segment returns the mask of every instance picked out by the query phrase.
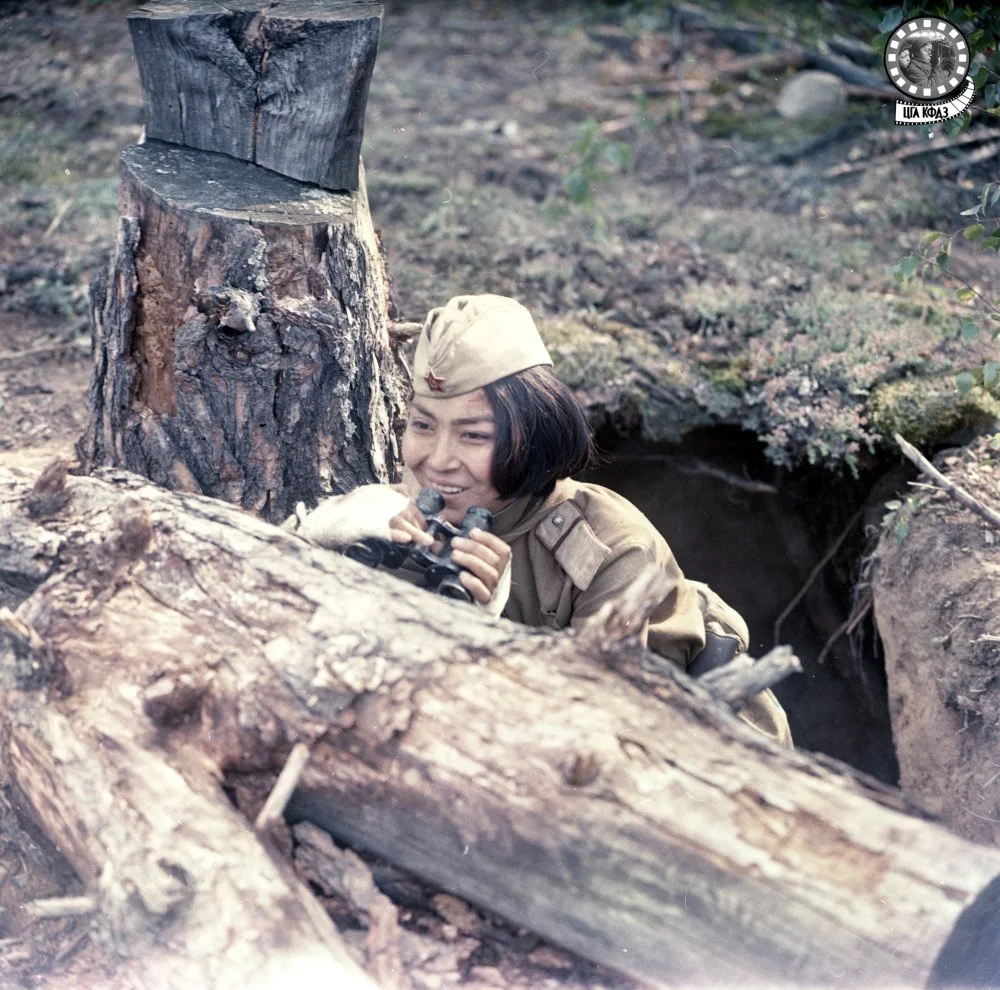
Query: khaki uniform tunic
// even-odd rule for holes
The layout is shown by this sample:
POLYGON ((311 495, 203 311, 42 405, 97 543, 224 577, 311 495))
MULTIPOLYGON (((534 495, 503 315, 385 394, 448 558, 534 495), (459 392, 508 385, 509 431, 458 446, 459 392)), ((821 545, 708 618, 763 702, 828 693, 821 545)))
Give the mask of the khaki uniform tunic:
MULTIPOLYGON (((577 628, 607 602, 621 596, 649 562, 657 564, 670 579, 670 588, 639 637, 644 645, 685 669, 705 643, 706 618, 718 632, 734 635, 746 650, 749 636, 744 620, 704 585, 686 579, 665 540, 646 517, 625 498, 601 486, 564 479, 547 498, 523 497, 494 515, 493 532, 510 545, 512 551, 510 596, 502 615, 518 623, 555 629, 577 628)), ((753 697, 739 713, 742 719, 784 745, 792 746, 786 715, 770 690, 753 697)))
POLYGON ((705 644, 705 626, 696 589, 684 577, 667 543, 642 513, 625 498, 601 486, 566 479, 558 482, 552 494, 544 499, 524 497, 494 515, 493 532, 512 547, 511 591, 503 615, 519 623, 556 629, 577 628, 607 602, 620 596, 650 562, 657 564, 670 579, 670 589, 641 634, 641 642, 684 668, 705 644))

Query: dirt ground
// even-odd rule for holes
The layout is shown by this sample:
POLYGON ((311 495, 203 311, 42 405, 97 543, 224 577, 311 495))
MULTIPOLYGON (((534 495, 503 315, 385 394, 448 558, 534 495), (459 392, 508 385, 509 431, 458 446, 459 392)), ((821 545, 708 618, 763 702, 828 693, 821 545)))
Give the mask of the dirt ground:
MULTIPOLYGON (((515 294, 537 314, 563 375, 595 402, 622 385, 621 363, 638 347, 659 349, 698 402, 701 430, 723 422, 733 442, 695 438, 683 449, 661 445, 669 431, 605 440, 650 474, 651 489, 675 489, 669 469, 724 480, 729 503, 749 504, 758 521, 746 552, 775 532, 791 566, 771 563, 732 590, 751 597, 772 589, 757 621, 766 631, 857 508, 876 532, 883 502, 902 487, 906 475, 882 434, 905 414, 900 388, 936 397, 928 443, 967 427, 953 373, 993 355, 990 340, 964 341, 957 327, 973 310, 954 301, 955 282, 900 285, 890 269, 932 229, 953 230, 995 168, 957 148, 918 157, 898 156, 929 138, 917 128, 892 128, 890 103, 854 89, 838 119, 794 125, 777 117, 773 103, 792 70, 757 68, 719 32, 677 29, 662 4, 543 3, 388 2, 367 114, 364 152, 370 203, 387 252, 398 318, 415 320, 459 291, 515 294), (795 495, 768 503, 768 487, 795 495)), ((142 97, 122 0, 64 3, 7 1, 0 16, 0 463, 37 466, 70 449, 84 428, 89 364, 88 283, 111 249, 117 224, 117 155, 141 135, 142 97)), ((420 984, 431 988, 469 980, 476 964, 482 985, 612 985, 614 978, 542 952, 507 933, 420 984)), ((815 726, 810 743, 891 779, 893 754, 885 732, 866 750, 822 725, 824 699, 842 692, 844 707, 859 706, 857 685, 836 650, 831 663, 816 665, 798 718, 815 726)), ((824 595, 813 589, 810 608, 831 613, 811 632, 814 657, 853 603, 830 602, 857 580, 862 538, 831 565, 842 573, 824 595)), ((982 524, 948 516, 933 527, 957 526, 940 547, 909 537, 902 547, 945 557, 968 545, 990 554, 982 524)), ((974 694, 944 691, 950 720, 995 731, 996 709, 978 711, 995 684, 984 674, 974 694)), ((996 262, 958 242, 953 265, 987 296, 1000 296, 996 262)), ((766 25, 775 46, 812 45, 828 24, 803 24, 779 6, 766 25)), ((971 611, 984 612, 974 664, 989 672, 990 593, 971 611)), ((831 8, 841 31, 865 40, 873 32, 839 8, 831 8)), ((891 684, 889 705, 912 723, 925 721, 891 684)), ((448 920, 426 908, 412 926, 439 930, 448 920)), ((997 816, 995 773, 989 799, 972 807, 972 815, 997 816)), ((79 949, 71 930, 58 942, 68 958, 79 949)), ((926 793, 928 803, 946 813, 948 796, 926 793)), ((901 769, 906 787, 920 774, 906 759, 901 769)), ((31 964, 8 959, 8 973, 30 973, 31 964)), ((684 489, 688 504, 701 505, 701 489, 684 489)), ((980 560, 965 563, 974 581, 980 560)))
MULTIPOLYGON (((903 790, 937 814, 954 830, 974 840, 993 845, 1000 841, 1000 768, 995 741, 1000 723, 1000 627, 996 608, 1000 595, 1000 529, 923 479, 892 513, 879 545, 873 580, 878 623, 885 649, 890 708, 903 790)), ((939 465, 947 477, 983 504, 997 512, 1000 438, 982 438, 964 449, 942 453, 939 465)))

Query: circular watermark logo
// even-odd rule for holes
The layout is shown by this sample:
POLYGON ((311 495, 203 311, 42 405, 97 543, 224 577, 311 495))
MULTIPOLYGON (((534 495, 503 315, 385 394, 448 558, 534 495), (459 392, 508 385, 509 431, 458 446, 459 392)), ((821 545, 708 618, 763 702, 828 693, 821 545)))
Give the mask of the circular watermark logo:
POLYGON ((922 101, 940 100, 959 89, 968 76, 970 65, 969 47, 963 33, 951 22, 939 17, 917 17, 902 23, 890 36, 884 49, 883 62, 888 78, 901 94, 913 100, 922 101))

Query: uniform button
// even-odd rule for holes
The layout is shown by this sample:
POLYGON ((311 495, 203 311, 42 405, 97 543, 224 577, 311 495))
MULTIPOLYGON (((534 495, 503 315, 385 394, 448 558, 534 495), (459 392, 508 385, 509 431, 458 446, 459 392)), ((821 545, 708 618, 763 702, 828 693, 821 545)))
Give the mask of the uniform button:
POLYGON ((564 520, 563 515, 558 514, 552 517, 552 522, 554 526, 559 527, 563 524, 564 520))

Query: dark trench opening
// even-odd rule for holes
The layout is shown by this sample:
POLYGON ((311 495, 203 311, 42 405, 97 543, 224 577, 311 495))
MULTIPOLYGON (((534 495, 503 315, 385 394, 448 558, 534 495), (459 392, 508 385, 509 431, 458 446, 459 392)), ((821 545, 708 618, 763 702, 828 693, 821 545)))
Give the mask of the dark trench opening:
POLYGON ((655 444, 606 432, 597 434, 603 463, 585 479, 614 489, 635 504, 665 536, 686 575, 708 583, 745 617, 751 632, 751 654, 760 657, 775 645, 775 627, 778 623, 778 642, 789 644, 802 662, 804 673, 790 677, 773 689, 786 710, 797 748, 826 753, 895 786, 899 775, 888 711, 885 669, 866 579, 866 566, 886 501, 905 484, 903 469, 877 461, 854 476, 809 466, 788 471, 767 461, 757 437, 738 428, 716 427, 691 433, 680 445, 655 444))

